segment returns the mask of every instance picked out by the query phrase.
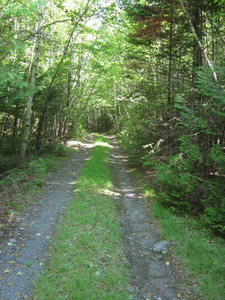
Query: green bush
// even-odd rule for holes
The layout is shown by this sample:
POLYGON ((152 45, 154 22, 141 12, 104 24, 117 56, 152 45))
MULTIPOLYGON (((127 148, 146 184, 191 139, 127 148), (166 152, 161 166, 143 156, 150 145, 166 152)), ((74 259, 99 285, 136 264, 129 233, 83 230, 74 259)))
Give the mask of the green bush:
POLYGON ((0 188, 5 189, 6 189, 12 185, 19 184, 25 190, 27 190, 33 187, 41 187, 45 179, 46 175, 47 172, 60 164, 60 160, 57 161, 54 157, 48 156, 50 157, 44 156, 42 157, 44 158, 39 158, 37 159, 33 158, 33 160, 29 162, 25 162, 18 167, 9 171, 7 176, 2 180, 0 182, 0 188))
POLYGON ((224 183, 222 180, 220 183, 220 178, 212 180, 209 180, 204 183, 204 196, 202 200, 204 207, 204 211, 202 215, 201 214, 201 219, 203 222, 204 226, 205 226, 209 228, 214 232, 221 235, 225 236, 225 190, 224 183))
POLYGON ((201 221, 202 220, 204 225, 209 228, 215 233, 220 235, 225 236, 225 207, 216 207, 208 206, 207 208, 206 206, 204 213, 201 217, 201 221))
MULTIPOLYGON (((197 147, 189 147, 185 153, 171 157, 169 162, 156 166, 156 181, 158 188, 158 201, 163 205, 171 208, 176 212, 190 212, 200 216, 203 226, 212 230, 214 233, 225 236, 225 188, 223 176, 219 176, 219 175, 207 180, 199 178, 197 172, 197 167, 196 167, 201 159, 199 159, 199 152, 197 147)), ((220 148, 216 145, 212 147, 211 158, 214 159, 215 164, 221 164, 220 170, 224 170, 224 165, 220 162, 224 162, 224 158, 220 148)))
POLYGON ((145 142, 148 141, 148 142, 152 139, 152 135, 151 130, 152 125, 150 120, 139 119, 138 116, 132 116, 134 117, 128 120, 127 120, 126 124, 119 135, 119 137, 124 148, 129 155, 139 156, 140 157, 147 153, 143 146, 147 143, 145 142))
POLYGON ((156 168, 156 175, 157 181, 160 185, 159 193, 158 198, 161 203, 166 206, 172 207, 174 210, 182 212, 190 210, 195 203, 193 203, 193 194, 195 193, 195 189, 197 184, 197 179, 189 172, 184 170, 184 168, 180 165, 174 165, 173 163, 169 164, 163 164, 157 167, 156 168))
POLYGON ((69 130, 69 134, 68 138, 73 139, 71 138, 80 139, 86 136, 87 132, 87 131, 85 127, 84 121, 78 121, 78 119, 76 125, 71 125, 70 129, 69 130))
POLYGON ((42 154, 53 154, 59 156, 65 156, 66 154, 66 148, 60 143, 49 143, 45 144, 45 145, 41 147, 40 152, 42 154))
POLYGON ((18 166, 20 161, 19 160, 17 156, 9 156, 1 155, 0 153, 0 174, 1 174, 7 171, 8 170, 12 169, 18 166))
POLYGON ((171 156, 168 162, 159 164, 155 166, 156 173, 156 177, 159 188, 159 200, 162 204, 173 208, 175 211, 184 212, 188 211, 194 213, 199 213, 203 208, 201 200, 202 194, 202 184, 201 180, 198 176, 198 171, 200 168, 202 161, 203 161, 201 153, 198 146, 194 144, 187 136, 184 136, 179 139, 180 145, 179 149, 180 153, 175 155, 171 156))
POLYGON ((179 161, 184 169, 190 171, 188 172, 198 173, 198 171, 200 167, 203 162, 203 157, 198 145, 193 142, 189 137, 184 135, 180 138, 179 139, 180 143, 181 142, 180 148, 179 148, 182 154, 182 156, 184 159, 179 161))
POLYGON ((211 151, 210 156, 213 162, 213 170, 211 170, 215 173, 217 170, 222 176, 225 172, 225 156, 223 152, 222 146, 219 144, 214 144, 211 149, 211 151))

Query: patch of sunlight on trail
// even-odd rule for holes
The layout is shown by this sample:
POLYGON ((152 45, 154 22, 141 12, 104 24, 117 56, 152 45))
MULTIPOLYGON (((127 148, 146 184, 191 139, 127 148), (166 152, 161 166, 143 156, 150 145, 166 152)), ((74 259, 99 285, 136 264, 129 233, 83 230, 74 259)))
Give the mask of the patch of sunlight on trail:
POLYGON ((115 195, 115 197, 120 196, 121 196, 121 193, 119 193, 109 190, 99 190, 97 191, 105 195, 112 196, 114 197, 115 195))
POLYGON ((101 146, 111 148, 112 148, 114 147, 105 142, 96 142, 95 145, 97 146, 101 146))
POLYGON ((69 140, 71 141, 67 141, 66 144, 68 147, 79 148, 92 148, 93 146, 94 145, 90 143, 80 142, 82 141, 69 140))

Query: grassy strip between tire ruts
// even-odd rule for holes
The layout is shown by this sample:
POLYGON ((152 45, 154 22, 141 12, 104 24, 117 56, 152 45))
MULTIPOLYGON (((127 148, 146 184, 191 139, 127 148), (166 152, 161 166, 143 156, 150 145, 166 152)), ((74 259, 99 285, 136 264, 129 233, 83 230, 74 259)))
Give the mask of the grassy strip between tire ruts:
POLYGON ((83 300, 98 299, 105 300, 116 299, 129 299, 127 292, 127 284, 126 269, 123 263, 123 258, 121 252, 119 224, 116 210, 110 192, 111 185, 110 174, 108 167, 108 156, 109 146, 105 137, 97 136, 95 146, 81 173, 75 186, 75 195, 68 208, 62 220, 58 233, 50 250, 50 259, 48 268, 35 285, 33 299, 43 300, 44 299, 79 299, 83 300))

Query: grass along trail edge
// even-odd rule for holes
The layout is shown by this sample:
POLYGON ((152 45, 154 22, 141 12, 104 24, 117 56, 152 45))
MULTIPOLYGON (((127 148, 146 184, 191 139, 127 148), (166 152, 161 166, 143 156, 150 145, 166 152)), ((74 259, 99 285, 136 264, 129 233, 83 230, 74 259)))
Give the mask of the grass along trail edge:
MULTIPOLYGON (((173 248, 173 255, 176 259, 178 264, 177 269, 185 270, 184 275, 185 273, 187 283, 192 286, 195 293, 193 297, 197 300, 201 299, 206 300, 225 300, 225 244, 224 239, 214 236, 210 232, 203 231, 199 221, 193 218, 182 216, 178 216, 174 214, 173 210, 163 206, 158 201, 154 189, 149 182, 141 181, 140 186, 141 186, 143 195, 146 199, 146 206, 150 208, 151 213, 150 218, 154 217, 157 223, 160 227, 160 231, 164 239, 175 242, 176 244, 173 248)), ((137 172, 136 173, 137 178, 143 178, 142 175, 137 172)))
MULTIPOLYGON (((113 188, 108 167, 108 158, 109 146, 105 138, 98 136, 96 140, 96 144, 79 177, 75 187, 75 194, 58 230, 58 234, 50 250, 50 260, 48 268, 35 285, 32 299, 38 300, 51 299, 87 300, 92 299, 119 299, 124 300, 133 298, 127 293, 128 283, 127 270, 124 264, 125 260, 121 247, 120 226, 116 209, 111 195, 113 188)), ((154 190, 144 185, 142 190, 146 197, 146 205, 150 207, 151 213, 160 225, 164 238, 177 243, 173 248, 174 254, 178 259, 181 269, 186 269, 188 283, 201 293, 191 294, 191 299, 220 300, 224 299, 225 288, 224 279, 224 261, 225 257, 224 246, 224 240, 209 237, 201 232, 196 224, 189 219, 177 217, 167 209, 158 204, 155 200, 154 190)))
POLYGON ((123 258, 120 241, 120 227, 116 208, 114 204, 113 199, 110 195, 112 186, 108 166, 108 158, 109 146, 105 137, 97 136, 95 146, 81 173, 75 186, 75 192, 74 197, 69 206, 58 229, 58 233, 50 250, 49 254, 50 258, 48 268, 35 284, 32 299, 44 300, 45 299, 102 299, 119 299, 123 300, 130 299, 127 290, 127 283, 126 268, 123 263, 123 258))

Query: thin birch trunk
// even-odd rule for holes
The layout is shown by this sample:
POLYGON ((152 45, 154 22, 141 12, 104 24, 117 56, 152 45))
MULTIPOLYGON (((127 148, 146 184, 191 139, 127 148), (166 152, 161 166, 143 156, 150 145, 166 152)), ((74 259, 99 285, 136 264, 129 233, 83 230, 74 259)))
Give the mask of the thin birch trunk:
POLYGON ((53 75, 49 85, 48 85, 45 96, 43 108, 40 116, 37 130, 36 143, 36 148, 37 152, 40 149, 41 145, 42 132, 43 130, 45 116, 47 111, 47 107, 49 99, 49 94, 53 84, 63 63, 67 53, 72 43, 75 43, 75 41, 80 32, 81 31, 78 31, 75 36, 75 33, 77 28, 81 21, 84 19, 89 7, 90 1, 91 0, 87 0, 83 13, 81 14, 76 22, 73 27, 70 35, 67 41, 63 51, 61 59, 58 64, 55 71, 54 75, 53 75))
POLYGON ((173 4, 171 4, 170 11, 170 25, 169 42, 169 61, 168 78, 168 95, 167 93, 168 105, 169 105, 173 104, 172 97, 172 70, 173 52, 173 12, 173 4))
POLYGON ((23 139, 20 151, 20 159, 23 160, 25 156, 27 147, 27 143, 29 138, 30 131, 30 127, 32 112, 32 108, 33 100, 35 92, 34 90, 36 86, 36 77, 38 70, 38 66, 40 54, 42 32, 41 28, 43 27, 44 17, 44 5, 40 5, 40 12, 39 19, 37 25, 36 32, 39 32, 36 36, 35 43, 33 49, 34 49, 34 53, 32 53, 33 59, 33 61, 31 65, 31 69, 30 88, 30 95, 29 95, 26 109, 26 113, 24 125, 25 129, 23 135, 23 139))

